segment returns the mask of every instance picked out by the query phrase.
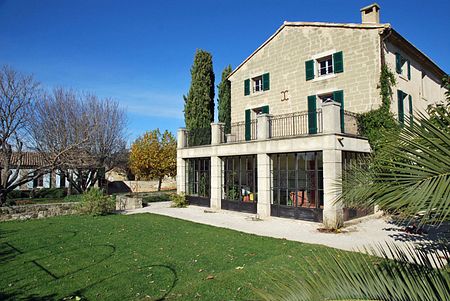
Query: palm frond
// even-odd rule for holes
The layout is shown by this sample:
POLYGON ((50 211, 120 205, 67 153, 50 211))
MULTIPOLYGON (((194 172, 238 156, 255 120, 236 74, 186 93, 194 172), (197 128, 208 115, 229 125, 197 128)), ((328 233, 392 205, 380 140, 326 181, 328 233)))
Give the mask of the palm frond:
MULTIPOLYGON (((379 152, 368 159, 365 166, 357 165, 349 167, 343 179, 343 193, 341 199, 347 207, 361 207, 375 205, 379 205, 380 209, 395 213, 401 213, 406 216, 413 216, 422 211, 428 220, 438 213, 437 221, 440 222, 450 217, 450 131, 442 130, 440 126, 421 115, 418 121, 413 122, 411 126, 405 127, 398 133, 394 133, 386 139, 386 143, 379 152)), ((444 114, 440 117, 450 123, 450 117, 444 114)))
POLYGON ((349 300, 434 301, 450 301, 450 271, 448 267, 449 251, 448 245, 444 253, 436 251, 428 252, 410 247, 400 247, 393 245, 387 245, 365 250, 371 254, 381 255, 383 258, 368 256, 341 251, 336 255, 331 254, 310 259, 304 264, 298 267, 305 276, 300 278, 291 272, 283 272, 273 278, 275 285, 271 291, 256 291, 265 300, 297 301, 310 300, 349 300), (309 269, 313 266, 319 266, 313 272, 309 269), (397 258, 394 261, 388 258, 397 258))

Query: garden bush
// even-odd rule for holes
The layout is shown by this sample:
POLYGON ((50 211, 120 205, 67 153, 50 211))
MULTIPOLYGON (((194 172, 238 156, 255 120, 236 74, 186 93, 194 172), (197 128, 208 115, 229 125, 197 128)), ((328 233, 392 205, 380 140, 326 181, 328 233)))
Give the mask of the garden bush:
POLYGON ((11 190, 7 195, 7 199, 18 199, 29 198, 30 196, 30 191, 18 190, 11 190))
POLYGON ((67 192, 65 188, 40 188, 42 189, 37 189, 32 191, 33 197, 36 198, 59 199, 60 199, 64 198, 67 194, 67 192))
POLYGON ((103 191, 97 188, 92 188, 86 192, 81 196, 81 200, 78 208, 80 213, 85 214, 96 216, 101 215, 105 215, 114 211, 115 207, 115 197, 109 196, 104 194, 103 191))
POLYGON ((182 208, 187 207, 188 203, 186 199, 186 198, 185 194, 181 193, 181 194, 172 193, 174 194, 170 194, 170 199, 172 202, 172 207, 182 208))
POLYGON ((143 205, 145 205, 145 206, 149 203, 158 202, 171 201, 170 194, 168 193, 159 193, 157 194, 153 194, 143 197, 143 205))

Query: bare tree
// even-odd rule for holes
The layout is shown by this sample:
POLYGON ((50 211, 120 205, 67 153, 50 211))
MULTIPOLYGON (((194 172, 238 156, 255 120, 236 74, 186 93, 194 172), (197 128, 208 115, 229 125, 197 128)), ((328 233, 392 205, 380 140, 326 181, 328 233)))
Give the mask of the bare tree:
POLYGON ((43 100, 36 104, 34 121, 31 134, 36 142, 36 149, 45 154, 60 154, 55 163, 55 168, 69 180, 71 187, 80 192, 86 191, 90 187, 104 180, 104 173, 113 168, 118 164, 122 154, 125 150, 126 142, 125 136, 126 118, 125 112, 119 107, 118 103, 108 98, 100 99, 92 94, 79 94, 71 90, 57 88, 50 94, 46 95, 43 100))
POLYGON ((8 192, 21 185, 39 176, 39 172, 24 172, 21 168, 23 157, 23 152, 30 140, 28 133, 34 102, 39 93, 39 83, 35 81, 32 76, 20 74, 8 66, 3 66, 0 71, 0 166, 1 170, 0 175, 0 205, 4 204, 8 192))

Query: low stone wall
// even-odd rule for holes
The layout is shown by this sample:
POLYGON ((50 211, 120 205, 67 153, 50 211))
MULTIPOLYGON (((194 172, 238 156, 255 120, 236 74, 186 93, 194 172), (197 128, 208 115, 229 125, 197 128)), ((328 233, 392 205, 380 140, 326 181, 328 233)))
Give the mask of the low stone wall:
MULTIPOLYGON (((158 185, 158 181, 156 180, 152 180, 150 181, 123 181, 131 190, 131 192, 150 192, 157 191, 158 185)), ((164 190, 169 190, 176 189, 176 180, 172 178, 166 178, 162 181, 162 185, 161 189, 164 190)))
POLYGON ((138 209, 143 207, 142 202, 143 201, 142 197, 133 196, 127 195, 118 195, 116 198, 116 210, 127 210, 138 209))
POLYGON ((73 203, 66 203, 44 204, 28 205, 14 206, 10 206, 0 207, 0 221, 15 220, 22 220, 36 218, 42 218, 62 215, 66 215, 73 214, 77 213, 76 206, 79 204, 75 202, 73 203))

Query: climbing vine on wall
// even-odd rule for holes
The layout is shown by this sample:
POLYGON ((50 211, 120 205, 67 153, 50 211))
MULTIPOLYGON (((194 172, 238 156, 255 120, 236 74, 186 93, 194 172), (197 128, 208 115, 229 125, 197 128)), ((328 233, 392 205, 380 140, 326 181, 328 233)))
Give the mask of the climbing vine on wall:
POLYGON ((382 101, 382 105, 378 108, 359 115, 358 120, 358 125, 360 133, 364 136, 368 138, 370 144, 373 150, 377 151, 381 146, 386 133, 398 129, 398 124, 394 116, 390 111, 390 107, 392 100, 393 91, 392 87, 396 85, 395 77, 387 65, 383 65, 381 69, 379 84, 380 94, 382 101))

